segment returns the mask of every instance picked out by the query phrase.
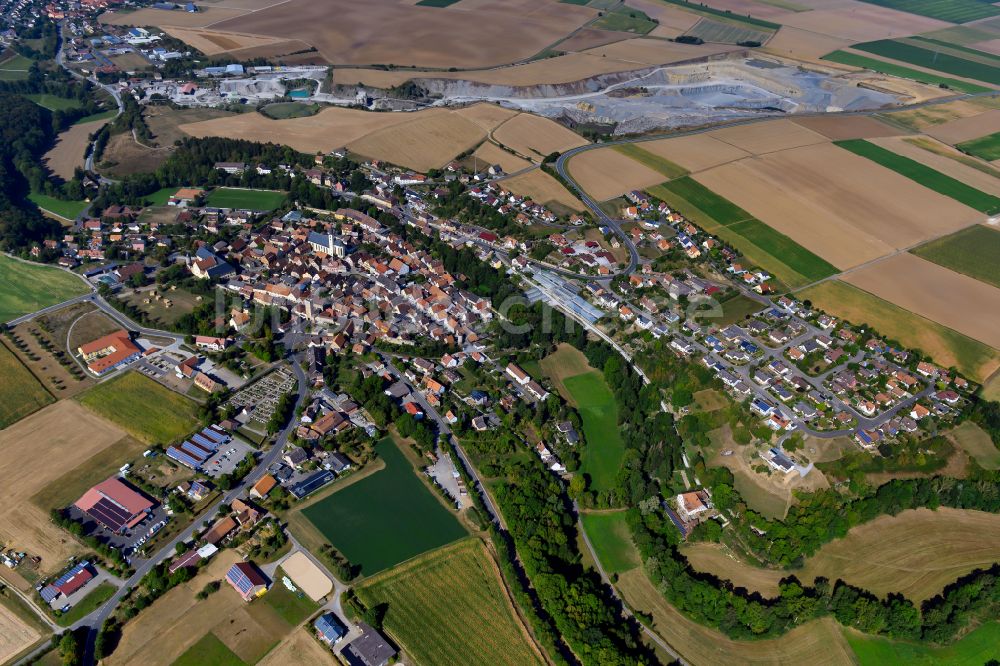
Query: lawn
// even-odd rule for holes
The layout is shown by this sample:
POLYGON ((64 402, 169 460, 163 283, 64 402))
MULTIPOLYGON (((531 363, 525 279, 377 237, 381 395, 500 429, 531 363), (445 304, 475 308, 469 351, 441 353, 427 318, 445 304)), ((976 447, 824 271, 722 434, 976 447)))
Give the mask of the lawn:
POLYGON ((0 384, 0 429, 3 429, 30 414, 53 402, 53 398, 39 382, 36 378, 6 346, 0 344, 0 376, 3 380, 0 384))
POLYGON ((870 42, 852 45, 852 49, 864 51, 876 55, 956 76, 978 80, 993 84, 1000 84, 1000 60, 985 53, 978 53, 969 49, 969 58, 954 55, 962 52, 931 42, 925 42, 921 45, 902 40, 878 40, 870 42))
POLYGON ((88 293, 90 289, 81 278, 56 267, 21 261, 0 254, 0 285, 4 285, 0 292, 0 321, 6 322, 16 318, 88 293))
POLYGON ((640 558, 632 542, 630 531, 627 524, 625 511, 581 514, 582 524, 603 568, 609 575, 623 573, 634 568, 640 564, 640 558))
POLYGON ((666 159, 648 151, 636 144, 623 144, 614 147, 614 150, 660 173, 669 179, 678 178, 687 175, 688 171, 682 167, 666 159))
POLYGON ((43 94, 33 94, 24 96, 41 106, 51 111, 75 109, 80 106, 79 100, 69 98, 65 98, 42 93, 43 94))
POLYGON ((100 583, 66 613, 56 619, 56 623, 63 627, 69 626, 88 615, 113 596, 117 588, 109 582, 105 581, 100 583))
POLYGON ((313 601, 301 591, 295 593, 286 588, 282 582, 282 577, 286 574, 279 567, 273 577, 274 582, 265 595, 261 598, 261 603, 273 610, 275 614, 286 622, 291 627, 297 626, 304 621, 318 609, 319 605, 313 601))
POLYGON ((37 193, 31 193, 27 197, 41 209, 48 212, 65 219, 69 221, 73 221, 86 209, 89 204, 84 201, 69 201, 57 199, 49 196, 37 193))
POLYGON ((338 491, 304 509, 302 514, 327 540, 354 564, 361 566, 363 574, 370 576, 423 553, 461 538, 467 533, 458 521, 417 477, 413 467, 391 438, 385 437, 375 447, 385 464, 385 468, 338 491))
POLYGON ((600 371, 594 371, 565 378, 563 383, 577 405, 582 420, 586 443, 582 452, 580 471, 589 476, 588 488, 599 492, 613 488, 625 449, 618 422, 618 407, 615 398, 600 371))
POLYGON ((838 146, 873 161, 906 177, 938 193, 951 198, 988 215, 1000 214, 1000 198, 976 189, 956 179, 946 175, 911 159, 900 155, 862 139, 853 139, 833 142, 838 146))
POLYGON ((173 662, 173 666, 202 666, 207 663, 216 666, 246 666, 244 662, 218 638, 213 633, 207 633, 180 656, 177 660, 173 662))
POLYGON ((905 664, 912 666, 923 664, 948 664, 952 666, 979 666, 1000 657, 1000 623, 991 622, 977 628, 952 645, 941 647, 935 647, 916 644, 863 634, 852 630, 845 630, 845 636, 859 663, 863 666, 880 666, 890 664, 905 664))
POLYGON ((857 324, 867 323, 875 330, 907 347, 918 349, 931 356, 936 362, 945 367, 955 366, 963 374, 977 381, 981 381, 992 373, 997 366, 1000 353, 988 346, 942 325, 908 311, 869 293, 840 281, 828 281, 797 293, 798 298, 811 300, 815 306, 857 324))
POLYGON ((1000 255, 1000 230, 988 226, 976 225, 918 247, 910 252, 929 261, 995 286, 1000 288, 1000 264, 997 260, 1000 255))
POLYGON ((658 23, 641 11, 623 4, 622 7, 607 12, 600 18, 592 24, 594 28, 612 31, 626 32, 643 35, 648 33, 657 27, 658 23))
POLYGON ((169 390, 155 381, 137 372, 127 372, 107 381, 103 382, 76 397, 79 402, 92 411, 117 424, 138 439, 147 443, 170 444, 179 440, 192 431, 198 425, 197 404, 181 395, 169 390))
POLYGON ((854 53, 838 50, 823 56, 822 59, 838 63, 867 69, 889 75, 904 78, 931 85, 942 85, 961 92, 971 93, 990 92, 989 88, 946 77, 938 76, 933 74, 854 53))
POLYGON ((1000 159, 1000 131, 989 135, 960 143, 954 146, 964 152, 987 161, 991 161, 1000 159))
POLYGON ((279 206, 286 198, 286 192, 266 190, 248 190, 224 187, 213 190, 206 199, 206 205, 221 208, 229 208, 248 209, 258 211, 270 211, 279 206))
POLYGON ((1000 14, 1000 9, 982 0, 861 0, 868 3, 953 23, 964 23, 975 20, 991 17, 1000 14))
POLYGON ((495 566, 479 540, 470 538, 421 557, 366 581, 355 589, 358 597, 369 608, 380 605, 386 608, 384 626, 390 636, 418 664, 516 665, 544 663, 532 645, 513 610, 495 566))

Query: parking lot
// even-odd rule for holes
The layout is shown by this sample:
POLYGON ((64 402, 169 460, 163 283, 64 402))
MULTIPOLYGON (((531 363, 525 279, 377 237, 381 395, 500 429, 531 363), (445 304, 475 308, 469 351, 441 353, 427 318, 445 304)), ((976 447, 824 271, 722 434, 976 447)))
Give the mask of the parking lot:
POLYGON ((102 526, 76 507, 71 505, 68 509, 69 518, 84 525, 85 535, 96 537, 113 548, 120 550, 126 558, 133 552, 138 549, 164 526, 171 519, 166 513, 165 506, 161 505, 155 507, 143 521, 131 529, 127 529, 124 534, 116 534, 102 526))
POLYGON ((220 448, 201 468, 204 473, 213 478, 232 472, 248 453, 254 452, 254 448, 240 439, 234 439, 227 444, 220 448))

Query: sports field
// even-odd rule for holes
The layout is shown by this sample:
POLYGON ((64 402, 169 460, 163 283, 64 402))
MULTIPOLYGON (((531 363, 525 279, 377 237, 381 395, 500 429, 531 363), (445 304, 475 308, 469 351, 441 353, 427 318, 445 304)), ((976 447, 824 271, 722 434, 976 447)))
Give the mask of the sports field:
POLYGON ((639 555, 632 543, 630 531, 626 521, 625 511, 610 511, 597 513, 581 513, 581 522, 589 540, 604 570, 609 574, 619 574, 641 565, 639 555))
POLYGON ((265 190, 252 190, 222 187, 212 191, 206 199, 206 205, 222 208, 232 208, 247 209, 257 211, 268 211, 278 207, 286 197, 286 192, 265 190))
POLYGON ((867 69, 877 72, 932 85, 942 85, 961 92, 972 93, 989 92, 988 88, 956 79, 941 76, 854 53, 841 50, 837 50, 826 55, 822 59, 838 63, 867 69))
POLYGON ((1000 131, 989 135, 956 144, 956 148, 964 152, 987 161, 991 161, 1000 159, 1000 131))
POLYGON ((0 253, 0 321, 5 322, 18 317, 87 293, 89 289, 82 279, 68 272, 55 267, 17 260, 0 253))
POLYGON ((470 538, 428 554, 367 580, 355 589, 360 600, 370 608, 379 605, 386 606, 384 625, 390 637, 419 664, 504 664, 515 665, 544 663, 515 613, 494 563, 479 540, 470 538))
POLYGON ((39 382, 36 378, 6 346, 0 345, 0 376, 3 380, 0 384, 0 429, 5 428, 24 417, 53 402, 53 398, 39 382))
POLYGON ((798 298, 811 300, 816 306, 831 314, 858 324, 867 323, 881 334, 910 348, 920 349, 944 367, 955 366, 965 375, 977 381, 983 381, 1000 367, 1000 352, 959 332, 908 311, 872 294, 840 281, 828 281, 797 293, 798 298))
POLYGON ((117 424, 137 438, 147 443, 170 444, 190 433, 198 423, 196 403, 189 399, 168 389, 142 374, 130 371, 95 386, 75 398, 87 408, 117 424))
POLYGON ((995 85, 1000 84, 1000 57, 987 53, 930 39, 916 37, 892 40, 881 40, 853 45, 852 48, 902 62, 953 75, 985 82, 995 85))
POLYGON ((1000 14, 1000 9, 990 4, 977 0, 864 0, 863 1, 880 6, 954 23, 963 23, 991 17, 1000 14))
POLYGON ((616 400, 601 372, 597 370, 565 378, 563 383, 576 404, 582 420, 586 444, 581 454, 580 472, 590 476, 588 488, 599 491, 611 489, 614 485, 625 449, 618 422, 618 408, 616 400))
POLYGON ((458 521, 417 477, 409 461, 390 437, 385 437, 376 446, 376 451, 386 464, 385 468, 338 491, 304 509, 302 513, 319 532, 353 564, 361 566, 363 574, 369 576, 430 550, 465 536, 466 532, 458 521))
POLYGON ((1000 229, 981 225, 976 225, 946 237, 918 247, 911 252, 934 263, 995 286, 1000 287, 1000 246, 1000 229))
POLYGON ((993 215, 1000 212, 1000 198, 983 192, 969 186, 964 183, 910 159, 892 152, 863 139, 836 141, 836 145, 875 162, 904 176, 934 191, 951 198, 988 215, 993 215))
POLYGON ((979 666, 1000 658, 1000 622, 990 622, 977 628, 951 645, 942 647, 934 647, 873 636, 852 630, 845 630, 844 634, 860 666, 882 666, 890 664, 906 664, 910 666, 920 666, 938 664, 947 664, 951 666, 979 666))

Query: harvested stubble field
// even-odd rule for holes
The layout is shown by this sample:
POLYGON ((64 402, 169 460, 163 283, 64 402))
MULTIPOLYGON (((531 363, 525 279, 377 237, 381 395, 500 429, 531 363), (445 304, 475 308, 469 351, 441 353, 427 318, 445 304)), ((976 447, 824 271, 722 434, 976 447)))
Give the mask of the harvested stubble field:
POLYGON ((985 469, 993 470, 1000 469, 1000 451, 988 433, 971 421, 966 421, 947 434, 953 442, 964 450, 975 459, 978 464, 985 469))
POLYGON ((952 235, 929 243, 912 250, 913 253, 927 260, 994 286, 1000 288, 1000 264, 997 260, 1000 255, 1000 229, 983 225, 975 225, 952 235))
POLYGON ((855 43, 879 39, 905 36, 950 27, 945 22, 868 4, 848 0, 834 5, 824 2, 817 8, 807 12, 791 12, 780 17, 779 22, 784 26, 791 26, 818 34, 847 40, 855 43))
POLYGON ((572 211, 583 211, 585 207, 581 201, 552 176, 539 169, 533 170, 500 182, 504 187, 517 194, 529 197, 535 201, 554 208, 553 203, 572 211))
POLYGON ((886 121, 912 131, 920 131, 951 144, 948 136, 941 133, 952 128, 968 127, 969 136, 964 134, 962 140, 986 133, 985 131, 979 132, 981 121, 969 120, 997 108, 997 101, 990 98, 978 98, 967 100, 960 100, 903 111, 886 112, 880 116, 886 121))
POLYGON ((946 326, 996 349, 1000 349, 1000 289, 943 267, 909 253, 903 253, 845 275, 845 281, 911 312, 946 326))
MULTIPOLYGON (((0 662, 5 663, 29 647, 41 638, 41 632, 23 620, 15 613, 5 605, 4 599, 0 599, 0 662)), ((10 591, 5 594, 14 594, 10 591)))
POLYGON ((304 152, 328 151, 344 146, 358 154, 421 170, 439 167, 484 140, 488 132, 516 113, 490 105, 481 104, 461 109, 449 110, 438 108, 409 113, 377 113, 341 108, 328 108, 311 117, 275 120, 258 113, 251 113, 180 125, 181 130, 194 137, 219 136, 285 144, 304 152))
POLYGON ((898 129, 870 116, 812 116, 793 119, 795 123, 820 134, 831 140, 838 140, 896 136, 905 133, 898 129))
POLYGON ((323 645, 311 634, 312 630, 308 628, 302 628, 295 631, 273 650, 266 655, 264 659, 258 662, 258 666, 287 666, 292 663, 298 666, 339 666, 340 663, 330 650, 323 645))
POLYGON ((695 179, 745 209, 758 219, 840 268, 850 268, 937 235, 962 228, 982 217, 977 211, 927 189, 908 178, 826 142, 726 164, 695 175, 695 179), (894 192, 893 198, 884 197, 884 192, 894 192), (877 225, 870 224, 873 218, 881 222, 877 225))
POLYGON ((954 119, 937 125, 926 128, 924 133, 948 144, 955 145, 980 138, 1000 131, 1000 109, 990 109, 984 110, 980 108, 977 114, 954 119))
POLYGON ((852 652, 835 620, 826 618, 809 622, 776 639, 753 641, 738 641, 730 639, 721 633, 690 620, 669 604, 649 580, 640 567, 619 575, 617 588, 632 609, 652 615, 652 629, 694 666, 714 666, 718 664, 805 664, 820 666, 851 666, 854 662, 852 652))
POLYGON ((585 139, 563 126, 550 119, 526 113, 521 113, 497 126, 492 135, 494 140, 537 162, 553 152, 562 152, 588 143, 585 139))
POLYGON ((713 137, 753 155, 760 155, 827 142, 824 136, 788 119, 776 119, 720 129, 709 133, 713 137))
POLYGON ((370 608, 384 603, 387 607, 384 623, 387 632, 417 663, 438 664, 543 664, 543 660, 516 614, 495 565, 479 540, 468 539, 424 556, 366 581, 356 588, 357 596, 370 608))
POLYGON ((646 166, 655 170, 662 174, 665 178, 670 179, 687 175, 688 171, 679 165, 654 152, 648 151, 642 146, 638 144, 624 144, 614 147, 615 150, 646 166))
POLYGON ((308 48, 308 44, 300 40, 295 40, 226 31, 219 31, 173 26, 164 26, 164 31, 171 36, 184 42, 208 56, 212 56, 245 49, 252 49, 273 48, 278 52, 282 51, 291 52, 308 48))
POLYGON ((155 26, 163 28, 168 26, 183 28, 203 28, 212 24, 242 16, 246 14, 247 10, 229 7, 214 7, 202 5, 197 12, 169 11, 161 10, 149 7, 130 12, 106 12, 99 17, 99 22, 110 25, 137 26, 155 26))
POLYGON ((313 46, 331 63, 360 65, 402 63, 419 67, 490 67, 529 58, 560 38, 566 36, 596 16, 596 11, 585 7, 562 4, 552 0, 515 0, 498 6, 477 2, 466 2, 443 8, 410 6, 395 0, 370 0, 362 5, 346 0, 329 0, 320 4, 309 0, 291 0, 269 8, 213 24, 215 30, 262 35, 286 39, 299 39, 313 46), (336 21, 326 20, 331 16, 339 17, 336 21))
POLYGON ((43 157, 43 161, 53 173, 62 178, 68 180, 72 178, 76 168, 84 166, 84 154, 89 141, 89 136, 109 121, 99 120, 91 122, 76 124, 58 135, 56 143, 43 157))
POLYGON ((600 201, 611 199, 634 189, 644 189, 662 182, 665 178, 663 174, 610 147, 586 151, 572 157, 567 164, 567 169, 572 178, 587 194, 600 201))
POLYGON ((474 154, 478 162, 477 166, 481 169, 489 165, 498 164, 507 173, 514 173, 530 166, 531 162, 522 158, 512 154, 493 143, 486 141, 477 148, 474 154))
POLYGON ((48 512, 31 501, 34 496, 87 459, 122 440, 127 434, 113 424, 83 408, 76 401, 64 400, 37 412, 0 432, 0 483, 5 489, 5 500, 0 506, 0 542, 41 557, 41 570, 47 573, 56 570, 69 556, 82 552, 82 547, 67 534, 50 522, 48 512), (45 464, 39 466, 38 459, 45 459, 45 464))
POLYGON ((4 340, 4 344, 0 346, 0 376, 3 380, 0 384, 0 429, 5 428, 32 413, 53 402, 53 398, 37 379, 21 361, 17 355, 5 345, 9 344, 9 340, 4 340))
POLYGON ((693 173, 749 156, 748 152, 714 137, 709 132, 675 138, 657 140, 641 143, 643 150, 671 161, 693 173))
POLYGON ((913 313, 874 295, 839 280, 832 280, 811 287, 797 294, 798 298, 809 299, 819 308, 831 314, 859 324, 867 323, 875 330, 907 347, 918 349, 929 355, 939 364, 945 367, 955 366, 964 374, 976 381, 983 381, 1000 367, 1000 353, 991 347, 936 322, 913 313))
POLYGON ((119 425, 138 439, 147 443, 170 444, 190 433, 198 423, 196 403, 189 399, 166 388, 155 381, 137 372, 130 371, 99 384, 76 398, 85 407, 119 425))

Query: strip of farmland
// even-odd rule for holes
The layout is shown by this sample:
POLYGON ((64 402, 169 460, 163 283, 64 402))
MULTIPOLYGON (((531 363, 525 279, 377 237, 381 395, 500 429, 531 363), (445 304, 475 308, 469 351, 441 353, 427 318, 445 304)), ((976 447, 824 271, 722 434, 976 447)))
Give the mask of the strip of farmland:
POLYGON ((912 253, 936 264, 1000 288, 1000 263, 996 260, 1000 255, 1000 231, 983 225, 977 225, 914 249, 912 253))
POLYGON ((1000 58, 983 53, 972 51, 977 56, 962 57, 946 52, 944 48, 939 47, 932 42, 928 42, 926 47, 902 40, 879 40, 855 45, 852 48, 895 60, 957 76, 979 80, 996 85, 1000 85, 1000 58))
POLYGON ((929 189, 951 198, 988 215, 1000 213, 1000 198, 973 188, 953 178, 905 157, 892 152, 865 140, 846 140, 833 143, 844 149, 871 160, 912 180, 929 189))
POLYGON ((953 23, 964 23, 994 16, 1000 14, 1000 9, 982 0, 861 0, 871 4, 953 23))
POLYGON ((957 144, 955 147, 968 154, 989 161, 1000 159, 1000 131, 986 136, 957 144))
POLYGON ((988 88, 970 83, 925 72, 861 55, 840 50, 836 50, 822 57, 821 59, 841 64, 864 68, 881 73, 932 85, 943 85, 958 91, 970 93, 990 92, 988 88))

